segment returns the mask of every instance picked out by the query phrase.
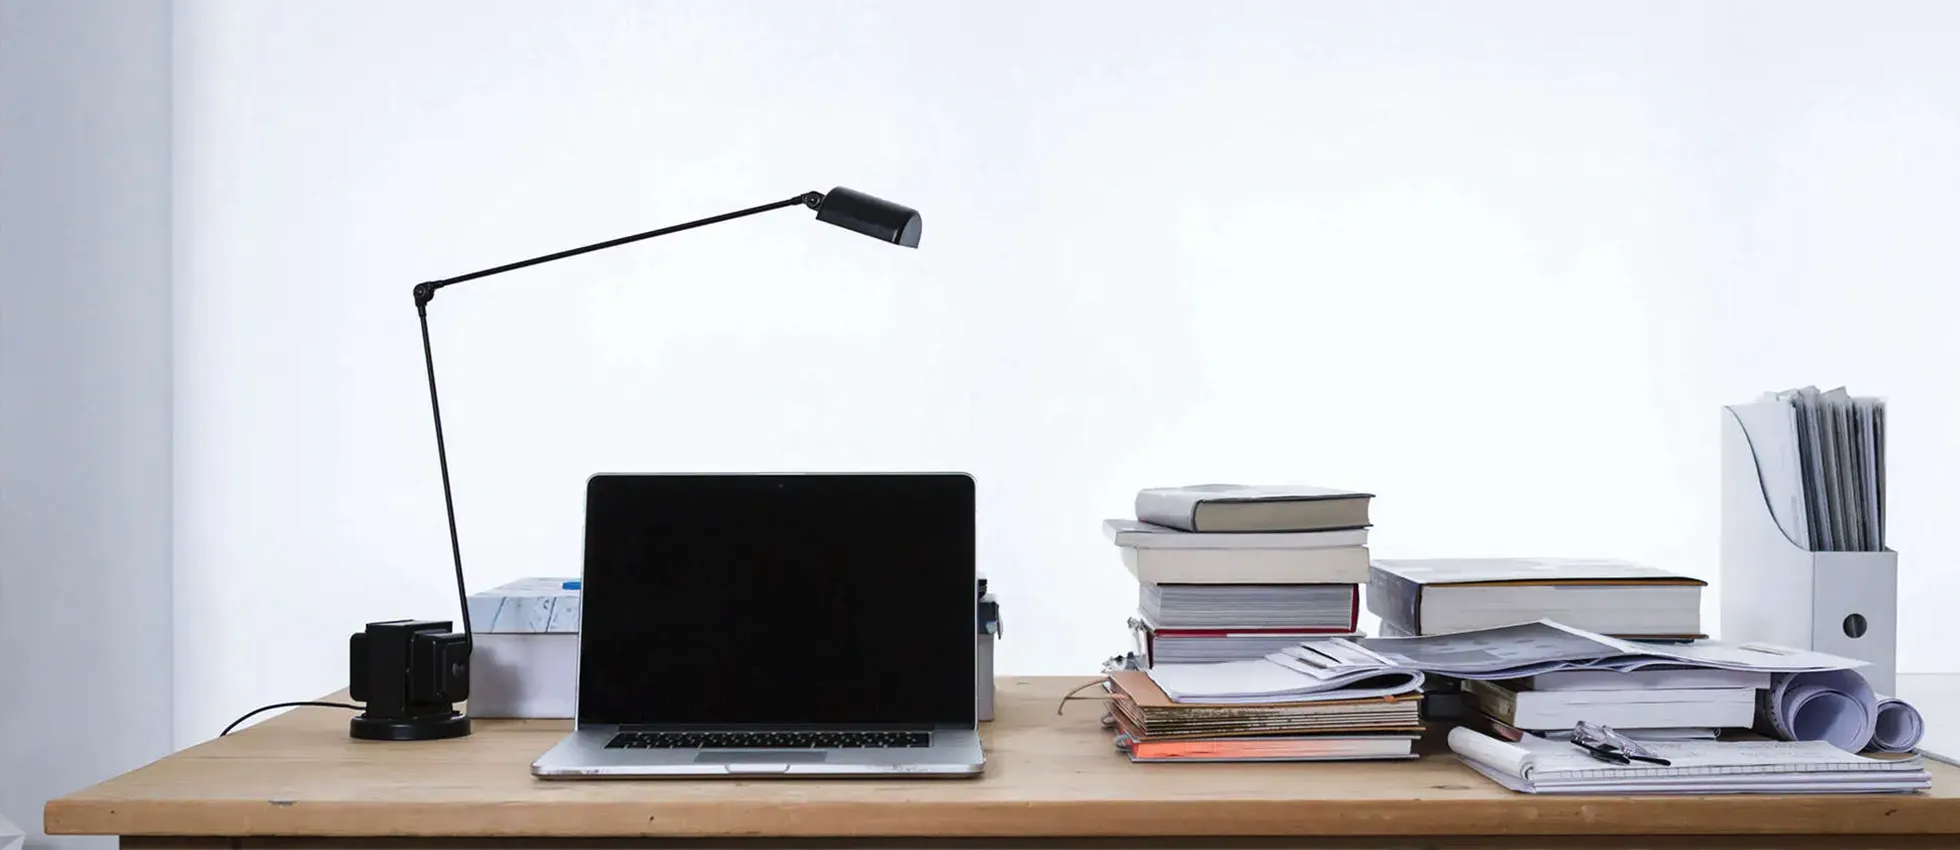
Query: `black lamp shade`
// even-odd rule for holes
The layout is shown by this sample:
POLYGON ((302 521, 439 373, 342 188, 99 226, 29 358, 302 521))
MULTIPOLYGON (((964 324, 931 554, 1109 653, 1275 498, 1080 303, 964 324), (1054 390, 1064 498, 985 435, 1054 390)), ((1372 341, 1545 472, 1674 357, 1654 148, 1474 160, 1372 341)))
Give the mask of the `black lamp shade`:
POLYGON ((826 194, 816 213, 818 220, 901 246, 916 248, 920 239, 921 219, 917 211, 873 196, 838 186, 826 194))

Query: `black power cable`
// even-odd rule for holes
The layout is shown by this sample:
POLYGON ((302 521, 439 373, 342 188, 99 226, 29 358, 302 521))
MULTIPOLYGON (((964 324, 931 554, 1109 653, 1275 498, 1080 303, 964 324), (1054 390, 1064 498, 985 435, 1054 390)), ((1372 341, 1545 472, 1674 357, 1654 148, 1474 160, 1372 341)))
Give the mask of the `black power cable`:
POLYGON ((242 723, 252 717, 264 712, 282 708, 299 707, 319 707, 347 709, 361 711, 364 707, 358 704, 327 701, 297 701, 270 704, 253 709, 234 721, 221 732, 219 738, 228 735, 242 723))

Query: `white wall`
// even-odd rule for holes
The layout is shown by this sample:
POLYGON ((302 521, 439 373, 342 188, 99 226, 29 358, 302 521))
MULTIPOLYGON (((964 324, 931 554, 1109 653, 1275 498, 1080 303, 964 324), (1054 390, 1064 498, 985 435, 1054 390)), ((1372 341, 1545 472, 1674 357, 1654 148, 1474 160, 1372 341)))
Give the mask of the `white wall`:
POLYGON ((119 0, 0 0, 0 813, 29 832, 29 847, 115 847, 114 838, 48 840, 40 835, 44 803, 166 754, 171 746, 171 574, 170 9, 166 3, 119 0))
POLYGON ((983 562, 1007 604, 1006 672, 1081 672, 1120 648, 1134 590, 1096 527, 1143 485, 1217 480, 1314 481, 1378 491, 1378 554, 1607 553, 1714 575, 1718 405, 1796 383, 1844 384, 1894 400, 1896 541, 1906 570, 1905 669, 1945 667, 1934 612, 1960 602, 1950 571, 1958 410, 1950 395, 1953 257, 1937 227, 1954 219, 1956 61, 1941 39, 1960 19, 1951 5, 1757 3, 1270 3, 246 2, 203 1, 180 6, 178 430, 178 741, 207 736, 244 707, 340 687, 346 635, 368 619, 452 613, 444 529, 409 287, 417 281, 842 183, 920 207, 927 225, 919 252, 896 251, 780 213, 447 290, 431 309, 472 586, 577 570, 582 480, 598 470, 967 468, 982 482, 983 562))

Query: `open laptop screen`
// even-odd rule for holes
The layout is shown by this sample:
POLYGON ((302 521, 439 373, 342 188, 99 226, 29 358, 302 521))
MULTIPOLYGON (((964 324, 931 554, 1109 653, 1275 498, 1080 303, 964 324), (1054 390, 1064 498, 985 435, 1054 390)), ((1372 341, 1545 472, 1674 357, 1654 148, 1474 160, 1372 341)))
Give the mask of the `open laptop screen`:
POLYGON ((836 724, 965 724, 975 719, 975 494, 970 476, 934 474, 598 475, 588 481, 578 701, 580 724, 767 725, 836 724))

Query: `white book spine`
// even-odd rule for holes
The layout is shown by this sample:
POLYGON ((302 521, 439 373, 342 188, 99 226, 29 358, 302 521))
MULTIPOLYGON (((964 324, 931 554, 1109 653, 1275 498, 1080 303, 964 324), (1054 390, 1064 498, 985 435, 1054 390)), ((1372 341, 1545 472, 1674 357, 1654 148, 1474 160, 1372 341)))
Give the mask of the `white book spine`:
POLYGON ((1356 546, 1333 549, 1253 549, 1207 550, 1121 548, 1122 558, 1126 568, 1140 581, 1155 584, 1363 584, 1368 580, 1368 549, 1356 546))

